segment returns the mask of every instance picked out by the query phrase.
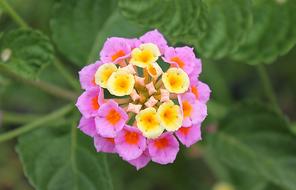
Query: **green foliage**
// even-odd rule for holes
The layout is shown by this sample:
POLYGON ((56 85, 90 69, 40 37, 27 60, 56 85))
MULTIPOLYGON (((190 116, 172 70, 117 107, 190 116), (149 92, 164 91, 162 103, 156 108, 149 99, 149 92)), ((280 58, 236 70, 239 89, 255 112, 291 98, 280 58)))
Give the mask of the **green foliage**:
POLYGON ((7 68, 13 72, 26 78, 35 79, 43 68, 49 64, 53 62, 53 47, 46 36, 40 32, 34 30, 28 29, 20 29, 5 33, 0 39, 0 53, 1 55, 0 64, 4 64, 6 68, 7 68))
POLYGON ((19 138, 19 142, 17 147, 17 151, 22 162, 25 172, 31 183, 36 189, 44 190, 46 189, 50 190, 81 189, 89 190, 104 189, 112 189, 112 182, 110 181, 108 167, 104 156, 96 154, 93 145, 90 141, 91 140, 80 133, 76 134, 78 130, 75 126, 70 132, 70 127, 66 125, 39 129, 33 132, 19 138))
POLYGON ((180 42, 192 44, 196 47, 201 56, 208 59, 214 59, 229 58, 251 64, 268 63, 274 61, 277 57, 286 53, 294 46, 296 42, 295 23, 296 19, 295 14, 296 2, 292 0, 252 0, 210 0, 196 1, 190 0, 186 1, 178 0, 170 0, 162 1, 154 0, 150 1, 142 0, 119 0, 119 4, 124 16, 140 24, 154 28, 158 28, 163 32, 174 42, 180 42))
POLYGON ((77 65, 83 66, 97 60, 99 56, 99 51, 107 37, 115 36, 130 37, 137 35, 141 30, 124 19, 117 11, 115 0, 106 1, 104 0, 62 0, 56 3, 53 10, 53 16, 51 20, 51 26, 53 39, 59 49, 64 55, 68 59, 77 65))
POLYGON ((160 29, 160 30, 174 39, 183 38, 200 38, 203 34, 203 29, 206 23, 203 21, 204 11, 204 7, 201 0, 190 0, 186 1, 178 0, 168 0, 164 1, 154 0, 149 1, 141 0, 119 0, 119 7, 121 8, 123 15, 132 20, 142 25, 160 29))
POLYGON ((223 163, 232 168, 240 170, 256 176, 259 176, 266 179, 287 189, 293 190, 296 185, 295 181, 296 175, 296 164, 295 160, 296 146, 295 138, 288 127, 285 119, 284 119, 273 111, 257 103, 247 104, 245 103, 233 109, 222 121, 219 125, 219 131, 209 137, 209 149, 212 155, 223 163))
POLYGON ((274 61, 278 56, 286 54, 296 43, 296 11, 295 13, 296 5, 296 1, 290 0, 281 1, 279 0, 253 0, 253 5, 252 9, 253 15, 253 24, 251 28, 247 31, 247 37, 245 41, 241 46, 238 51, 234 53, 231 57, 236 60, 243 61, 250 64, 266 63, 270 63, 274 61))

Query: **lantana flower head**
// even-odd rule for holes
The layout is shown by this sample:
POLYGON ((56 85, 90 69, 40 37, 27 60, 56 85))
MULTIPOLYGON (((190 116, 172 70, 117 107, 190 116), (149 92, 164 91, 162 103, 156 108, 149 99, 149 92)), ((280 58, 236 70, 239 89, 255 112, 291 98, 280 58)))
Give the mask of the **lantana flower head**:
POLYGON ((209 87, 198 79, 201 69, 201 60, 196 56, 192 47, 169 47, 166 40, 160 32, 155 30, 148 32, 138 39, 132 39, 113 37, 107 39, 100 53, 100 59, 94 63, 84 67, 79 73, 81 85, 84 91, 78 99, 76 105, 82 115, 78 128, 87 135, 93 138, 97 152, 116 153, 124 160, 139 169, 143 168, 151 161, 160 164, 174 163, 179 150, 179 142, 188 147, 201 140, 201 125, 207 114, 207 103, 211 92, 209 87))

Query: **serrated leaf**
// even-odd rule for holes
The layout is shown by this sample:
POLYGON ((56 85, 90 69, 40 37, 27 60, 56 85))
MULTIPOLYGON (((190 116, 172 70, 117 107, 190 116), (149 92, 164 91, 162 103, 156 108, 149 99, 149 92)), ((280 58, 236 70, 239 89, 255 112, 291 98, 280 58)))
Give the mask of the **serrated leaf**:
POLYGON ((225 57, 235 51, 241 44, 245 40, 246 30, 250 28, 252 15, 251 8, 251 4, 250 0, 204 0, 203 2, 206 4, 207 10, 206 18, 207 26, 205 34, 201 39, 192 39, 195 45, 202 55, 203 57, 211 59, 220 59, 225 57))
POLYGON ((232 168, 247 172, 253 175, 259 176, 278 185, 290 190, 294 189, 296 185, 296 143, 295 138, 288 127, 286 120, 272 110, 257 104, 243 104, 233 109, 222 121, 219 125, 219 131, 209 137, 208 147, 214 155, 217 158, 223 163, 232 168))
POLYGON ((35 79, 43 68, 49 64, 53 62, 53 47, 48 39, 45 35, 38 31, 29 29, 20 29, 5 33, 0 39, 0 53, 1 55, 0 60, 0 64, 4 64, 6 68, 19 75, 23 77, 31 79, 35 79))
POLYGON ((69 132, 69 126, 58 126, 60 127, 42 128, 20 137, 17 147, 17 151, 22 162, 26 175, 34 187, 39 190, 59 190, 72 189, 81 190, 112 189, 112 183, 108 177, 108 169, 104 155, 98 155, 95 151, 89 139, 83 135, 79 133, 77 140, 75 134, 77 129, 73 129, 69 132))
POLYGON ((53 11, 51 22, 51 28, 54 42, 65 57, 77 65, 82 66, 86 65, 99 58, 99 51, 107 37, 115 36, 124 37, 134 37, 141 33, 141 29, 130 23, 118 13, 117 9, 116 0, 110 0, 106 1, 104 0, 61 0, 55 4, 53 11))
POLYGON ((296 43, 296 15, 295 11, 296 7, 296 2, 292 0, 287 0, 283 1, 277 0, 253 0, 253 6, 252 10, 253 14, 253 24, 251 28, 247 31, 247 37, 245 41, 242 45, 231 57, 235 60, 242 61, 249 64, 271 63, 279 56, 286 54, 296 43))
POLYGON ((119 6, 124 16, 133 21, 139 24, 144 26, 148 26, 151 28, 157 28, 161 31, 174 42, 184 41, 184 39, 199 38, 204 34, 205 22, 203 22, 204 14, 204 7, 201 0, 190 0, 186 1, 180 0, 167 0, 163 1, 155 0, 119 0, 119 6))

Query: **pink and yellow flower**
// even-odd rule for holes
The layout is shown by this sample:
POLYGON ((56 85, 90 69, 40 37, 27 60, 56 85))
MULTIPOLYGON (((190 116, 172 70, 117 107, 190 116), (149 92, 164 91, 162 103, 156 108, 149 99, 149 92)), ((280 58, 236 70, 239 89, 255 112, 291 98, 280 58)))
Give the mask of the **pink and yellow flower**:
POLYGON ((115 138, 115 142, 117 151, 120 156, 125 160, 132 160, 136 159, 141 156, 146 148, 146 139, 142 134, 137 128, 129 126, 126 125, 117 135, 115 138))
POLYGON ((82 89, 86 90, 90 88, 96 87, 95 76, 95 74, 98 68, 102 63, 103 62, 97 61, 96 63, 85 66, 80 72, 79 70, 79 77, 82 89))
POLYGON ((182 144, 183 144, 187 147, 189 147, 202 139, 201 134, 201 128, 200 124, 198 125, 193 125, 189 127, 182 127, 175 133, 178 138, 182 144))
POLYGON ((166 49, 164 58, 168 63, 172 64, 172 65, 182 69, 189 75, 194 71, 195 73, 195 77, 197 77, 201 71, 201 65, 198 59, 195 55, 192 48, 185 46, 186 47, 174 48, 170 47, 166 49))
POLYGON ((180 96, 179 101, 183 111, 183 126, 187 127, 192 125, 201 123, 205 118, 207 115, 207 109, 206 104, 200 102, 196 100, 195 95, 192 93, 188 92, 180 96))
POLYGON ((148 32, 138 39, 130 39, 114 37, 107 39, 100 54, 100 60, 83 68, 79 73, 81 85, 84 91, 75 103, 82 115, 78 128, 84 133, 94 139, 94 143, 97 152, 116 153, 124 160, 139 169, 143 168, 151 161, 161 164, 173 163, 179 151, 179 145, 178 140, 187 147, 201 140, 201 124, 207 114, 206 104, 211 92, 206 84, 197 80, 201 70, 201 60, 196 57, 192 47, 168 47, 166 40, 157 30, 148 32), (163 61, 168 64, 169 68, 162 66, 163 61))
POLYGON ((118 132, 122 130, 123 127, 128 119, 128 116, 126 112, 120 107, 118 105, 115 101, 111 100, 108 101, 108 102, 102 105, 98 111, 97 115, 95 118, 96 127, 98 134, 99 134, 104 137, 110 137, 114 138, 117 134, 118 132))
POLYGON ((85 118, 88 118, 96 116, 98 113, 98 111, 102 102, 103 102, 102 97, 103 96, 102 91, 100 88, 93 88, 86 90, 78 99, 76 105, 77 106, 79 110, 85 118))
POLYGON ((173 163, 176 157, 179 150, 179 144, 177 140, 174 136, 173 134, 166 132, 156 139, 149 140, 148 144, 148 148, 150 156, 152 160, 153 161, 160 164, 164 164, 173 163))
POLYGON ((116 153, 115 142, 114 143, 114 138, 105 137, 99 136, 101 135, 98 135, 94 136, 94 144, 97 152, 114 153, 116 153))

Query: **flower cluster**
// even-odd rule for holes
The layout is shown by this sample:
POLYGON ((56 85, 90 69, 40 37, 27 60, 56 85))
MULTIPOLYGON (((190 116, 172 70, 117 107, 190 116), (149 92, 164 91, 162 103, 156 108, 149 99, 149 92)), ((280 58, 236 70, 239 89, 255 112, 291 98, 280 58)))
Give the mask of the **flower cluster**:
POLYGON ((210 95, 210 88, 205 84, 197 79, 201 71, 201 61, 195 55, 192 47, 169 47, 164 37, 156 30, 147 33, 138 39, 129 39, 116 37, 108 38, 100 53, 100 60, 93 64, 86 66, 79 72, 81 85, 84 90, 83 94, 79 97, 76 105, 81 113, 82 117, 78 126, 82 132, 94 138, 95 147, 98 152, 116 153, 125 160, 139 169, 147 165, 151 161, 161 164, 173 163, 179 150, 179 141, 187 147, 201 140, 201 124, 207 114, 206 104, 210 95))

